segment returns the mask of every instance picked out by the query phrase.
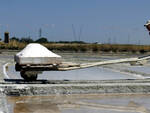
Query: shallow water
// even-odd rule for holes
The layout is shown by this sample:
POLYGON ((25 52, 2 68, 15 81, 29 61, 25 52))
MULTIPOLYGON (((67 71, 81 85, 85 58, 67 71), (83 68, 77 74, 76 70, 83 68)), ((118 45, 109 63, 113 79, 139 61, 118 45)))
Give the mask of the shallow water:
POLYGON ((145 73, 150 74, 150 66, 133 66, 129 68, 126 68, 134 71, 141 72, 145 73))
MULTIPOLYGON (((116 72, 114 72, 108 69, 104 69, 103 67, 94 67, 90 68, 82 69, 67 71, 46 71, 41 74, 38 74, 38 79, 42 79, 57 80, 102 80, 119 79, 135 79, 136 77, 129 75, 123 74, 116 72)), ((21 78, 19 73, 15 71, 14 66, 9 66, 8 70, 8 74, 11 79, 19 79, 21 78)))
POLYGON ((65 95, 67 96, 61 95, 57 95, 53 96, 34 96, 14 97, 7 97, 7 101, 9 113, 149 113, 150 111, 150 95, 65 95))

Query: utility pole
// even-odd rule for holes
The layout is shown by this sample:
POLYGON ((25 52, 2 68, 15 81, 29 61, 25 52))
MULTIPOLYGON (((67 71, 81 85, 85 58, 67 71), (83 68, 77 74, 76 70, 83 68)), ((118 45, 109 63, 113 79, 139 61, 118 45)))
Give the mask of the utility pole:
POLYGON ((108 38, 108 44, 111 44, 111 38, 108 38))
POLYGON ((72 29, 73 33, 74 41, 76 41, 76 33, 73 23, 72 25, 72 29))
POLYGON ((39 38, 43 37, 42 36, 42 29, 40 27, 39 32, 39 38))
POLYGON ((141 40, 139 40, 138 43, 138 45, 141 45, 141 40))
POLYGON ((83 28, 83 25, 80 26, 79 37, 79 41, 81 41, 81 37, 83 28))
POLYGON ((130 35, 128 33, 128 38, 127 43, 130 44, 130 35))
POLYGON ((113 38, 113 43, 116 44, 116 37, 113 38))
MULTIPOLYGON (((0 42, 2 39, 1 34, 1 30, 0 33, 0 42)), ((0 23, 0 31, 2 27, 2 26, 0 23)))

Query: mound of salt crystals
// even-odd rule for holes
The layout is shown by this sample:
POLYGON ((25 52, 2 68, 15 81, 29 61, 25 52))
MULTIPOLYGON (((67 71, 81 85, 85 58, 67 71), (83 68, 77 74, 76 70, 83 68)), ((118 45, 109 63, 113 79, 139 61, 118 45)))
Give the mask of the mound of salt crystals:
POLYGON ((20 64, 57 64, 61 63, 61 62, 60 58, 62 57, 50 51, 45 47, 39 44, 35 43, 30 43, 32 44, 29 44, 20 52, 15 55, 15 61, 20 64))

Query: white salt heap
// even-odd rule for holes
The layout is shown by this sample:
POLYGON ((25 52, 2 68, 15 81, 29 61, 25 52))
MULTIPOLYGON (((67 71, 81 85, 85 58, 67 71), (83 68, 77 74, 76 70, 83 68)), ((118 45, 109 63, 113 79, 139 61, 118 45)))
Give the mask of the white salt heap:
POLYGON ((31 64, 38 64, 36 65, 41 64, 39 65, 44 64, 60 64, 61 62, 61 56, 58 55, 50 51, 45 47, 39 44, 35 43, 30 43, 32 44, 27 45, 23 50, 15 55, 14 59, 16 62, 16 63, 24 65, 31 64))
POLYGON ((16 56, 21 57, 62 57, 50 51, 45 47, 37 43, 30 43, 32 44, 27 45, 22 51, 16 54, 16 56))

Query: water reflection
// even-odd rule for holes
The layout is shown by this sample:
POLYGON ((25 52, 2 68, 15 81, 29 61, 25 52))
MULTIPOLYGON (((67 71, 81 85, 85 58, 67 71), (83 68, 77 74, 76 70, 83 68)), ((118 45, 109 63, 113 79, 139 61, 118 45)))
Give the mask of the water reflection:
POLYGON ((150 112, 149 107, 150 109, 150 95, 121 95, 117 94, 119 95, 66 95, 60 96, 62 95, 50 96, 34 96, 14 97, 9 97, 7 98, 9 106, 13 109, 9 109, 10 112, 8 113, 81 113, 85 112, 90 113, 97 113, 101 112, 110 113, 148 113, 150 112))
POLYGON ((56 104, 52 104, 48 102, 49 103, 45 102, 43 103, 16 103, 14 107, 14 113, 60 113, 60 111, 56 104))
POLYGON ((57 105, 57 103, 52 102, 51 99, 47 98, 37 97, 32 96, 34 97, 8 97, 9 105, 10 103, 13 108, 13 113, 60 113, 60 111, 57 105))

